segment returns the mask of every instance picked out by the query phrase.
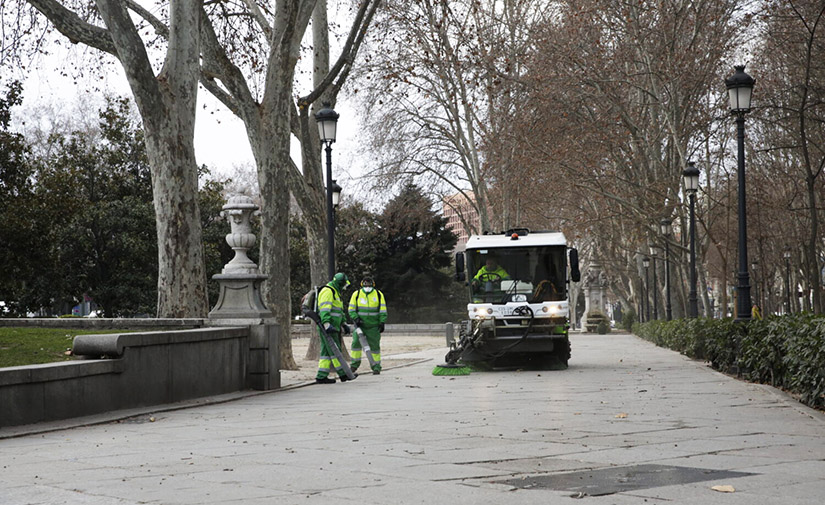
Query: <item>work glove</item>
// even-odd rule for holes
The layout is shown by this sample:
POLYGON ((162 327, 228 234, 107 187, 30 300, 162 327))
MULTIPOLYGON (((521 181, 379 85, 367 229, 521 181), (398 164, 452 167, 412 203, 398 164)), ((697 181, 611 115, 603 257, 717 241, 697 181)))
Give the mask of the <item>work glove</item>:
POLYGON ((328 334, 337 333, 337 331, 331 323, 327 323, 324 327, 325 332, 328 334))
POLYGON ((385 324, 384 323, 380 323, 379 328, 379 332, 384 332, 385 328, 385 324))
POLYGON ((341 324, 341 328, 344 334, 350 334, 350 328, 347 324, 343 323, 341 324))
POLYGON ((360 318, 356 317, 353 321, 355 326, 358 328, 363 328, 362 324, 363 324, 362 320, 360 318))

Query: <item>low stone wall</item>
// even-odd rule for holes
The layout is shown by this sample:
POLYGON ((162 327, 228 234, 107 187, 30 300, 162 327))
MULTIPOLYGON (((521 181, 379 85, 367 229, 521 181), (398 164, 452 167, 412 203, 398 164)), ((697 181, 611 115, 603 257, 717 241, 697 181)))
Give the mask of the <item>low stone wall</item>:
MULTIPOLYGON (((230 327, 211 327, 209 319, 135 319, 57 318, 0 319, 0 326, 32 326, 77 329, 152 329, 161 331, 76 336, 74 340, 73 354, 84 359, 47 364, 0 368, 0 426, 12 426, 64 419, 123 409, 165 404, 248 389, 266 390, 280 388, 278 353, 279 326, 272 324, 230 327)), ((383 335, 452 335, 452 323, 440 324, 388 324, 383 335)), ((310 336, 311 324, 292 324, 292 339, 310 336)))
POLYGON ((68 317, 64 318, 0 318, 0 327, 36 327, 82 329, 133 329, 146 328, 159 329, 168 328, 201 327, 209 325, 209 320, 202 318, 83 318, 68 317))
POLYGON ((281 386, 278 359, 278 326, 269 324, 243 327, 225 327, 103 335, 80 335, 74 339, 73 354, 87 359, 49 364, 0 368, 0 426, 11 426, 76 417, 129 408, 166 404, 202 397, 222 394, 248 389, 274 389, 281 386))
MULTIPOLYGON (((96 318, 0 318, 0 327, 19 327, 26 326, 77 329, 146 329, 193 328, 209 326, 211 322, 207 319, 197 318, 163 319, 117 318, 112 319, 96 318)), ((385 335, 446 335, 447 327, 453 323, 442 323, 438 324, 387 324, 385 328, 385 335)), ((303 322, 292 322, 291 327, 291 334, 293 338, 300 338, 309 336, 311 325, 303 322)))

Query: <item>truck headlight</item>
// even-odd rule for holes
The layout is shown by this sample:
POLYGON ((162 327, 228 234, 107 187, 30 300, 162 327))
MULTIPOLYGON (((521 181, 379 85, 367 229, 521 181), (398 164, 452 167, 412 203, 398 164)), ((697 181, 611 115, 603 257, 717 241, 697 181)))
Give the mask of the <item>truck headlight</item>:
POLYGON ((542 312, 547 313, 551 316, 558 316, 562 314, 563 310, 561 305, 552 305, 548 306, 546 305, 542 307, 542 312))

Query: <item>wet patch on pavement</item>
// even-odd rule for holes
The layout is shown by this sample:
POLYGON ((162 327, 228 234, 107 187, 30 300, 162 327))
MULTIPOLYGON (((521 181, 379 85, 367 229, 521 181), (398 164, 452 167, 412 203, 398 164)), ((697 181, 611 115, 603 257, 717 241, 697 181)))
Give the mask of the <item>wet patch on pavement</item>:
POLYGON ((505 484, 521 489, 546 489, 560 491, 569 491, 580 497, 606 495, 629 491, 712 480, 729 479, 753 475, 752 473, 650 464, 585 470, 567 473, 532 476, 496 481, 496 483, 505 484))

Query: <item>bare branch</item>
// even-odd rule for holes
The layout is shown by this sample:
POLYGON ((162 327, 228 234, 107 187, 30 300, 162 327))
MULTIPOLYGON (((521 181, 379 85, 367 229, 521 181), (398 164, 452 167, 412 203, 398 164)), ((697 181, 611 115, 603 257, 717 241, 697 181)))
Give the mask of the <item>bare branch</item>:
POLYGON ((272 36, 272 28, 267 20, 265 15, 260 9, 254 0, 242 0, 249 10, 251 14, 262 30, 266 36, 266 40, 270 40, 272 36))
POLYGON ((168 40, 169 36, 169 29, 167 25, 142 6, 138 4, 133 0, 125 0, 127 7, 149 23, 155 30, 156 34, 168 40))
POLYGON ((99 27, 83 21, 76 13, 66 8, 56 0, 26 0, 54 24, 55 28, 73 43, 82 43, 118 57, 117 50, 108 29, 99 27))
POLYGON ((345 80, 357 52, 363 40, 367 27, 369 26, 377 8, 382 0, 366 0, 361 3, 344 46, 338 59, 324 78, 308 95, 298 99, 299 108, 308 106, 318 99, 341 73, 341 77, 335 91, 339 90, 345 80), (347 65, 347 70, 342 73, 345 65, 347 65))

